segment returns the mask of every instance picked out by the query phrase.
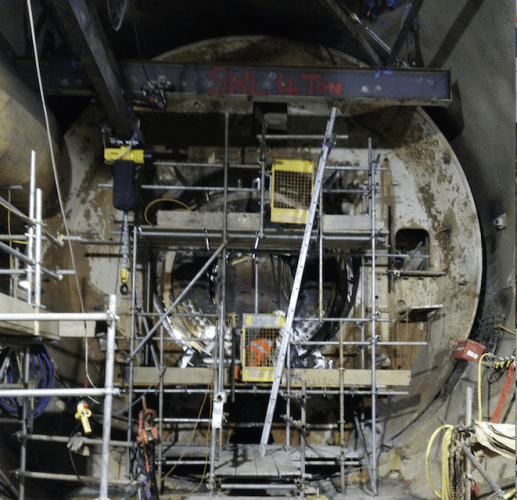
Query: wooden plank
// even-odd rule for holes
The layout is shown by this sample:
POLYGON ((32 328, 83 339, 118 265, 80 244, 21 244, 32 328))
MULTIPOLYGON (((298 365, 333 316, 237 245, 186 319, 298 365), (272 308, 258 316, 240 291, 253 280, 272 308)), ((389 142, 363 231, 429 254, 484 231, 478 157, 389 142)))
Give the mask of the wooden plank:
MULTIPOLYGON (((211 383, 213 375, 213 370, 209 368, 192 367, 186 368, 167 367, 163 374, 163 383, 166 385, 207 385, 211 383)), ((134 367, 134 385, 141 386, 147 386, 154 382, 158 382, 159 370, 154 367, 134 367)))
MULTIPOLYGON (((168 211, 157 211, 157 225, 161 228, 169 230, 194 231, 215 230, 222 230, 224 225, 224 214, 221 212, 204 212, 192 211, 188 212, 176 211, 172 212, 168 211)), ((252 232, 254 233, 260 229, 260 214, 240 212, 241 213, 227 213, 228 230, 231 232, 252 232)))
POLYGON ((272 459, 273 459, 278 472, 279 477, 284 477, 288 476, 299 475, 301 471, 299 465, 295 464, 285 450, 281 449, 282 450, 277 450, 271 454, 272 459))
POLYGON ((254 450, 254 457, 257 474, 261 476, 278 477, 280 476, 280 472, 273 457, 268 455, 264 457, 260 455, 258 447, 254 450))
POLYGON ((95 337, 95 321, 79 321, 61 321, 58 325, 59 336, 62 338, 77 337, 81 338, 86 337, 95 337))
MULTIPOLYGON (((302 381, 306 381, 308 386, 315 387, 339 387, 339 369, 291 369, 291 386, 296 387, 301 387, 302 381)), ((191 367, 187 368, 167 367, 163 376, 165 385, 207 385, 211 382, 212 372, 211 368, 191 367)), ((377 386, 409 386, 411 379, 410 370, 376 370, 377 386)), ((344 372, 344 387, 367 387, 371 385, 371 370, 347 369, 344 372)), ((134 367, 134 384, 138 386, 147 386, 156 381, 159 374, 158 369, 153 367, 134 367)), ((284 371, 282 385, 286 385, 286 376, 284 371)))
MULTIPOLYGON (((291 369, 291 386, 302 386, 302 381, 306 381, 308 386, 315 387, 339 387, 339 370, 335 369, 291 369)), ((410 370, 376 370, 376 382, 377 386, 409 386, 411 379, 411 374, 410 370)), ((366 387, 371 386, 371 370, 349 369, 344 369, 344 383, 345 387, 357 387, 362 386, 366 387)))
MULTIPOLYGON (((371 232, 371 220, 370 216, 364 215, 347 215, 325 214, 322 219, 323 234, 326 235, 356 236, 361 235, 369 235, 371 232)), ((382 223, 380 220, 376 229, 382 229, 382 223)))
MULTIPOLYGON (((0 321, 0 335, 19 336, 36 336, 34 328, 34 322, 28 321, 0 321)), ((26 314, 35 312, 34 306, 27 303, 4 294, 0 294, 0 310, 7 313, 26 314)), ((39 322, 39 336, 47 338, 58 338, 58 324, 54 321, 46 321, 44 322, 39 322)))
POLYGON ((237 447, 237 452, 234 456, 235 470, 235 476, 251 476, 253 477, 257 475, 257 466, 253 446, 249 445, 241 445, 237 447))
POLYGON ((232 477, 236 475, 236 455, 238 452, 238 448, 234 444, 231 449, 223 449, 220 455, 217 463, 215 469, 217 475, 220 476, 232 477))
MULTIPOLYGON (((321 445, 307 445, 305 451, 306 459, 323 459, 327 458, 331 460, 338 460, 341 454, 341 450, 339 446, 321 445)), ((358 451, 351 451, 345 448, 345 459, 353 460, 357 460, 359 456, 358 451)), ((291 459, 296 462, 301 460, 301 453, 298 447, 291 452, 291 459)))

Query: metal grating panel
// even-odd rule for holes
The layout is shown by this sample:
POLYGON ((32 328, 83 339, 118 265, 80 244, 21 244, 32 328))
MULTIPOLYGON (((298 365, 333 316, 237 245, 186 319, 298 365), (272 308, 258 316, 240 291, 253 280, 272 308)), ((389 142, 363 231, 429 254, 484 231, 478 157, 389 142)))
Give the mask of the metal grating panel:
POLYGON ((312 194, 314 181, 314 166, 313 162, 307 160, 291 159, 277 159, 273 161, 272 172, 272 184, 271 221, 283 223, 305 224, 307 220, 308 212, 312 194))
POLYGON ((243 317, 243 324, 242 379, 246 382, 272 382, 274 377, 276 362, 276 341, 281 337, 281 330, 284 324, 284 317, 277 315, 257 315, 245 314, 243 317))

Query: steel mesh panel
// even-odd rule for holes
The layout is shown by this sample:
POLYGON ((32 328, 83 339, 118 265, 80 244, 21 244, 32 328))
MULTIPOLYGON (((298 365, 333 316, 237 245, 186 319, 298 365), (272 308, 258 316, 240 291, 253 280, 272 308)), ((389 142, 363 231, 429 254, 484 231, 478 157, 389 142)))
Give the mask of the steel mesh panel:
POLYGON ((272 169, 272 183, 271 220, 274 222, 305 224, 307 219, 309 206, 311 201, 314 179, 314 165, 311 161, 296 159, 288 159, 284 160, 275 160, 272 169))
POLYGON ((275 172, 275 182, 274 186, 275 194, 275 208, 282 208, 303 210, 307 210, 310 204, 312 191, 312 175, 310 174, 288 171, 282 171, 280 170, 275 172))
POLYGON ((244 366, 251 367, 271 368, 275 366, 274 361, 274 354, 275 342, 279 335, 279 328, 262 328, 258 329, 254 328, 244 330, 245 353, 244 366))

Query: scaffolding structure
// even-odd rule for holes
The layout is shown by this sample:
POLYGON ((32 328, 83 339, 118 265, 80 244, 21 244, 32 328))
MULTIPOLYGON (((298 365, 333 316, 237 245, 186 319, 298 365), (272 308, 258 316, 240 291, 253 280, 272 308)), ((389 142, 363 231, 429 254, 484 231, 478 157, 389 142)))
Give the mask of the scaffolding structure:
MULTIPOLYGON (((389 253, 388 232, 377 227, 376 198, 381 190, 380 173, 383 169, 374 158, 372 140, 368 141, 367 166, 327 166, 327 159, 335 140, 347 138, 332 133, 337 110, 333 110, 324 135, 271 136, 262 131, 257 165, 229 164, 229 114, 225 113, 225 136, 222 186, 182 186, 183 190, 218 192, 223 196, 221 213, 196 213, 196 224, 189 226, 189 213, 174 212, 175 226, 143 226, 134 221, 130 241, 126 243, 131 250, 131 324, 126 376, 121 385, 128 390, 127 442, 110 441, 112 396, 120 394, 113 381, 116 317, 116 300, 112 295, 107 313, 40 313, 41 272, 54 273, 41 266, 41 223, 34 223, 35 256, 21 254, 0 242, 1 248, 27 264, 27 280, 34 279, 33 313, 0 314, 0 321, 33 321, 35 326, 44 321, 105 321, 109 324, 105 387, 101 389, 16 390, 16 397, 22 398, 24 411, 19 435, 22 445, 21 463, 17 475, 20 481, 19 500, 24 500, 24 481, 25 477, 70 480, 59 474, 39 474, 26 470, 26 442, 32 439, 59 441, 66 438, 32 435, 28 423, 26 398, 45 395, 104 396, 101 479, 100 500, 107 499, 108 484, 131 485, 135 480, 131 450, 136 446, 134 433, 135 405, 145 394, 154 393, 158 400, 157 419, 159 436, 169 425, 205 426, 210 452, 201 454, 194 445, 191 452, 180 456, 171 454, 177 442, 173 440, 157 442, 155 459, 157 481, 166 478, 165 468, 178 466, 208 467, 206 484, 212 495, 221 490, 262 490, 269 479, 268 489, 306 491, 311 474, 307 472, 308 465, 339 467, 342 492, 344 492, 346 467, 367 466, 372 493, 377 496, 377 467, 376 414, 378 397, 408 393, 380 387, 397 385, 397 378, 385 378, 381 385, 376 367, 377 347, 399 345, 422 346, 427 342, 405 342, 381 341, 377 325, 392 320, 380 317, 376 304, 376 260, 405 257, 389 253), (228 356, 229 323, 232 311, 226 311, 227 260, 229 253, 237 251, 252 255, 254 264, 254 314, 258 313, 259 254, 287 249, 299 258, 285 323, 281 330, 281 342, 272 386, 236 384, 234 367, 238 361, 233 336, 232 354, 228 356), (323 140, 305 227, 278 232, 266 226, 265 198, 266 160, 264 153, 266 141, 323 140), (200 312, 180 312, 178 306, 201 277, 214 265, 218 265, 221 287, 218 313, 212 316, 216 323, 216 336, 175 339, 179 345, 191 346, 197 343, 211 343, 210 367, 168 367, 163 353, 171 317, 196 318, 200 312), (228 398, 234 399, 245 394, 269 395, 269 404, 260 441, 252 450, 254 465, 237 474, 224 467, 223 458, 236 453, 235 447, 224 443, 224 406, 228 398), (351 248, 360 259, 360 285, 363 292, 359 314, 354 317, 325 317, 322 302, 324 249, 343 251, 351 248), (368 176, 367 188, 338 190, 363 196, 364 217, 359 228, 326 224, 322 197, 336 192, 323 188, 325 171, 363 170, 368 176), (204 264, 167 308, 153 294, 151 258, 142 259, 142 251, 147 256, 156 251, 185 251, 202 254, 206 260, 204 264), (326 447, 313 463, 306 444, 307 430, 327 427, 307 421, 307 398, 322 394, 339 396, 339 445, 326 447), (347 452, 345 445, 345 399, 347 395, 370 398, 372 439, 369 450, 362 434, 365 423, 354 417, 354 423, 363 448, 363 459, 347 452), (297 299, 307 256, 316 245, 319 262, 319 314, 315 317, 295 318, 297 299), (322 345, 335 347, 339 350, 338 367, 311 371, 293 368, 287 360, 294 346, 317 347, 322 345), (204 418, 170 417, 165 412, 165 399, 171 395, 198 395, 211 398, 211 416, 204 418), (293 320, 339 323, 339 338, 331 341, 292 340, 293 320), (259 200, 257 212, 244 215, 229 212, 229 194, 237 191, 253 193, 259 200), (268 445, 278 396, 285 398, 285 447, 268 445), (126 448, 126 480, 108 480, 109 445, 126 448), (259 182, 252 188, 229 187, 229 168, 253 169, 259 182), (355 380, 346 380, 353 370, 345 372, 344 349, 349 346, 360 349, 360 373, 355 380), (361 333, 360 340, 344 340, 343 331, 347 324, 358 325, 361 333), (142 382, 141 356, 145 365, 154 364, 150 381, 142 382), (292 403, 296 399, 300 406, 300 419, 293 418, 292 403), (290 443, 293 429, 299 433, 299 444, 290 443), (138 287, 139 274, 146 289, 145 295, 138 287), (367 362, 367 348, 372 362, 367 362), (147 266, 138 266, 147 259, 147 266)), ((143 185, 144 190, 178 189, 178 186, 143 185)), ((181 163, 188 168, 214 168, 214 164, 181 163)), ((42 212, 37 210, 25 219, 40 221, 42 212)), ((0 398, 12 395, 13 388, 0 391, 0 398)), ((176 166, 175 162, 160 162, 165 166, 176 166)), ((32 224, 28 239, 33 239, 32 224)), ((42 200, 35 190, 35 200, 42 200)), ((126 213, 123 221, 129 226, 126 213)))
MULTIPOLYGON (((60 240, 43 231, 42 211, 42 190, 36 188, 35 153, 31 153, 29 215, 25 214, 1 197, 0 202, 10 211, 29 225, 27 240, 27 250, 25 254, 0 241, 0 249, 27 265, 24 270, 10 269, 8 273, 17 278, 25 276, 26 282, 26 302, 29 307, 25 308, 11 300, 8 305, 16 305, 18 312, 0 312, 0 322, 6 322, 23 333, 32 330, 30 337, 19 341, 24 347, 22 374, 23 383, 21 388, 14 384, 3 384, 0 388, 0 398, 8 398, 12 401, 20 400, 20 419, 10 419, 12 423, 19 423, 22 429, 16 434, 21 446, 19 468, 12 472, 19 481, 18 496, 19 500, 25 500, 25 478, 70 480, 71 477, 60 474, 35 472, 27 470, 27 442, 33 440, 59 442, 59 436, 37 436, 32 433, 32 418, 29 405, 31 398, 70 397, 104 397, 102 441, 100 439, 102 460, 100 478, 89 478, 100 484, 99 500, 108 500, 109 471, 108 467, 111 431, 111 421, 113 397, 120 395, 120 389, 114 387, 115 340, 117 316, 116 296, 111 294, 107 312, 83 313, 59 313, 43 312, 41 300, 42 284, 42 275, 46 274, 57 280, 61 279, 63 274, 71 274, 51 271, 42 265, 42 240, 44 234, 53 243, 60 245, 60 240), (107 323, 105 384, 103 388, 37 388, 29 387, 30 371, 30 359, 29 342, 36 343, 49 339, 58 340, 60 329, 47 329, 44 325, 50 322, 64 323, 77 322, 85 323, 102 321, 107 323)), ((1 369, 0 377, 4 380, 5 362, 1 369)), ((16 343, 16 336, 12 342, 16 343)))
MULTIPOLYGON (((380 388, 376 368, 376 346, 401 345, 423 346, 428 342, 405 342, 381 341, 376 325, 392 320, 380 317, 376 307, 376 259, 405 256, 379 251, 379 244, 385 244, 387 232, 377 228, 376 197, 380 191, 380 173, 383 169, 374 158, 372 140, 368 140, 368 163, 367 167, 327 166, 326 161, 331 148, 337 137, 332 131, 336 110, 332 111, 326 133, 320 136, 294 135, 267 135, 265 126, 260 139, 258 166, 231 164, 228 159, 228 112, 225 116, 225 146, 224 161, 219 165, 224 171, 224 186, 218 188, 197 186, 181 186, 183 190, 223 192, 222 212, 215 214, 200 214, 191 227, 192 214, 178 212, 166 219, 173 227, 158 223, 158 227, 134 225, 132 282, 133 316, 131 335, 131 350, 128 386, 130 398, 137 396, 133 379, 136 373, 135 358, 157 333, 160 355, 155 367, 158 379, 158 411, 159 433, 163 432, 163 424, 214 423, 217 413, 220 421, 212 426, 209 459, 208 489, 213 493, 219 490, 248 490, 265 489, 263 478, 278 479, 280 467, 285 467, 281 483, 269 485, 269 489, 292 489, 304 491, 311 476, 306 473, 307 458, 305 437, 309 424, 306 420, 306 399, 315 394, 336 394, 340 398, 339 453, 330 452, 319 463, 339 465, 341 488, 345 490, 345 466, 364 464, 368 469, 372 492, 377 496, 377 446, 375 429, 377 397, 408 394, 404 391, 380 388), (236 358, 225 355, 225 326, 229 320, 225 300, 227 255, 232 251, 248 252, 255 260, 255 310, 249 313, 257 313, 259 272, 256 256, 261 251, 271 252, 286 248, 299 254, 298 266, 286 319, 272 387, 236 387, 233 371, 236 358), (177 306, 196 282, 216 261, 222 281, 217 335, 212 360, 213 388, 202 389, 186 374, 190 370, 199 374, 199 368, 167 368, 163 364, 164 326, 172 317, 192 317, 196 315, 178 311, 177 306), (302 230, 284 231, 279 235, 265 227, 265 193, 266 161, 263 153, 267 140, 323 140, 322 149, 306 224, 302 230), (158 313, 143 312, 137 302, 136 281, 138 254, 142 246, 148 250, 202 252, 207 260, 197 274, 167 308, 158 309, 158 313), (251 450, 253 465, 248 472, 241 471, 242 476, 250 475, 245 483, 236 482, 232 472, 222 466, 228 456, 223 445, 223 423, 219 418, 228 396, 234 398, 240 394, 268 394, 270 401, 259 448, 251 450), (373 300, 367 305, 363 297, 360 317, 337 318, 323 317, 321 300, 323 275, 321 271, 324 248, 342 249, 348 247, 361 248, 361 286, 366 290, 366 272, 370 273, 368 296, 373 300), (369 176, 367 189, 339 191, 359 193, 363 197, 363 206, 368 222, 367 230, 352 234, 343 228, 340 235, 325 233, 322 178, 326 170, 365 170, 369 176), (320 317, 302 318, 308 321, 339 322, 340 334, 338 340, 321 342, 312 341, 295 342, 290 337, 290 329, 295 318, 297 296, 309 247, 317 243, 320 265, 320 317), (310 347, 321 345, 339 347, 339 367, 335 370, 320 370, 335 373, 333 389, 321 378, 299 380, 300 372, 285 364, 286 354, 295 344, 310 347), (344 444, 345 408, 345 395, 371 397, 372 442, 369 451, 363 438, 364 463, 346 454, 344 444), (164 399, 172 394, 202 394, 210 391, 213 404, 212 419, 169 418, 163 413, 164 399), (278 396, 286 399, 285 429, 287 457, 299 453, 299 466, 290 469, 291 462, 280 459, 278 446, 267 445, 273 422, 273 414, 278 396), (360 390, 354 383, 346 380, 343 351, 345 346, 358 347, 361 353, 361 371, 370 375, 370 383, 360 390), (259 212, 242 222, 240 213, 228 213, 228 195, 236 191, 253 192, 260 199, 259 212), (258 169, 260 180, 254 189, 228 187, 228 172, 230 168, 258 169), (361 326, 361 341, 347 341, 342 338, 343 326, 350 323, 361 326), (136 327, 140 317, 154 321, 152 328, 145 327, 145 335, 136 337, 136 327), (292 419, 291 401, 296 398, 301 402, 301 419, 292 419), (300 435, 300 446, 291 446, 290 439, 292 429, 297 429, 300 435), (366 371, 366 348, 370 349, 371 369, 366 371), (319 227, 312 228, 319 206, 319 227), (372 334, 366 334, 368 325, 372 334), (298 376, 296 385, 291 382, 298 376)), ((161 442, 158 448, 158 475, 162 473, 163 465, 200 465, 206 463, 197 456, 169 461, 163 452, 166 443, 161 442)), ((208 168, 213 164, 161 162, 162 166, 197 168, 208 168)), ((178 186, 144 185, 144 190, 174 189, 178 186)), ((364 425, 356 416, 355 422, 360 437, 364 425)), ((190 337, 187 343, 212 340, 190 337)))

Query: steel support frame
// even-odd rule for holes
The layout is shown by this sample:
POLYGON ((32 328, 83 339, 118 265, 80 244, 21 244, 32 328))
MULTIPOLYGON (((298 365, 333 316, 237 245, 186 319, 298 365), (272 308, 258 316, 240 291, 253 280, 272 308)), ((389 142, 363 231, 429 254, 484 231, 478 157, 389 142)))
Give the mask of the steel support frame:
POLYGON ((411 5, 410 11, 406 17, 403 25, 400 31, 389 56, 387 63, 388 66, 392 65, 396 59, 410 31, 413 27, 420 10, 422 6, 424 0, 414 0, 411 5))
MULTIPOLYGON (((361 284, 363 295, 370 294, 371 313, 366 316, 366 300, 361 301, 361 318, 338 318, 342 325, 351 322, 361 325, 361 341, 344 341, 342 337, 336 342, 330 342, 330 344, 340 345, 340 352, 346 344, 361 348, 361 368, 366 366, 365 348, 370 346, 372 371, 371 386, 360 390, 346 390, 342 379, 338 389, 306 389, 305 394, 335 394, 341 396, 340 413, 344 412, 344 395, 356 395, 372 398, 372 413, 371 422, 372 428, 371 459, 369 467, 370 480, 373 493, 377 496, 377 472, 376 411, 377 396, 408 394, 404 391, 383 390, 377 387, 375 367, 376 347, 380 345, 425 345, 427 342, 381 342, 377 335, 377 324, 389 320, 379 318, 375 304, 376 296, 375 263, 377 258, 388 255, 377 251, 378 232, 376 226, 376 196, 379 191, 377 174, 381 169, 373 158, 373 149, 371 139, 368 141, 368 165, 369 183, 366 192, 368 199, 365 208, 370 217, 370 234, 367 238, 369 249, 361 254, 361 284), (367 285, 366 274, 369 267, 370 274, 370 291, 366 292, 367 285), (368 339, 366 329, 369 322, 371 333, 368 339), (368 267, 365 262, 366 258, 372 261, 368 267)), ((211 393, 218 398, 225 390, 222 380, 224 365, 224 305, 221 310, 219 336, 214 362, 215 372, 215 383, 212 389, 188 388, 165 388, 162 382, 158 389, 153 389, 162 399, 164 394, 180 394, 186 391, 190 394, 202 394, 211 393)), ((158 329, 184 295, 183 292, 167 310, 160 313, 158 323, 149 331, 144 339, 134 348, 135 340, 132 341, 131 362, 136 354, 158 329)), ((217 460, 217 432, 213 429, 211 448, 209 486, 211 494, 215 493, 216 466, 217 460)), ((223 244, 211 255, 210 262, 219 256, 225 261, 227 238, 229 238, 226 217, 224 217, 224 227, 220 234, 223 238, 223 244)), ((225 170, 225 178, 223 190, 225 197, 225 208, 227 203, 226 195, 229 191, 227 184, 227 170, 228 166, 227 151, 228 145, 227 138, 228 130, 227 125, 228 115, 226 115, 225 134, 225 161, 221 165, 225 170)), ((237 388, 236 394, 269 394, 274 391, 251 389, 247 390, 237 388)), ((137 240, 142 236, 136 226, 134 231, 134 250, 133 279, 136 272, 136 251, 137 240)), ((315 234, 311 231, 307 231, 309 240, 314 236, 319 236, 320 248, 325 238, 321 233, 315 234)), ((130 384, 130 399, 133 393, 140 393, 142 389, 135 388, 131 379, 130 384)), ((160 237, 169 236, 174 233, 155 231, 152 236, 160 237)), ((185 294, 200 276, 196 276, 187 287, 185 294)), ((160 423, 167 421, 160 408, 160 423)), ((134 324, 138 311, 133 306, 134 324)), ((160 331, 160 342, 163 346, 163 333, 160 331)), ((364 415, 361 415, 361 426, 364 427, 364 415)), ((344 432, 342 421, 340 425, 340 433, 344 432)), ((259 163, 261 173, 263 173, 263 165, 259 163)), ((344 480, 344 470, 342 470, 342 483, 344 480)), ((307 345, 318 344, 307 341, 307 345)), ((292 390, 288 383, 288 393, 292 390)), ((137 284, 133 281, 133 290, 137 284)), ((291 312, 294 319, 294 307, 291 312)), ((287 342, 288 346, 295 343, 287 342)), ((260 233, 257 241, 260 243, 260 233)), ((322 320, 332 320, 327 317, 322 320)), ((289 427, 289 417, 286 424, 289 427)), ((289 402, 290 395, 286 394, 289 402)), ((365 451, 367 458, 369 453, 365 451)))
MULTIPOLYGON (((35 313, 15 315, 11 314, 0 314, 0 320, 10 320, 14 316, 16 320, 34 322, 63 320, 74 321, 102 320, 108 323, 106 362, 105 387, 101 389, 62 388, 54 389, 0 389, 0 398, 16 396, 23 399, 22 431, 20 436, 21 444, 20 467, 15 473, 20 479, 19 500, 24 500, 25 490, 25 477, 36 477, 46 479, 52 479, 57 478, 52 474, 38 474, 26 471, 26 447, 27 435, 30 428, 27 404, 27 398, 53 396, 71 397, 104 396, 103 430, 102 445, 102 457, 99 500, 109 500, 107 495, 109 475, 109 451, 111 432, 112 401, 114 395, 119 395, 121 390, 115 389, 113 384, 116 323, 116 296, 111 294, 108 313, 85 313, 81 314, 59 313, 35 313)), ((28 381, 27 377, 28 369, 26 365, 24 377, 25 385, 28 381)), ((25 360, 30 359, 26 352, 25 360)))
POLYGON ((122 84, 122 79, 115 59, 93 3, 86 0, 49 0, 53 10, 64 29, 76 53, 79 57, 86 73, 104 107, 119 138, 128 140, 133 137, 137 129, 135 120, 126 101, 122 84))
MULTIPOLYGON (((36 189, 35 154, 33 150, 31 154, 29 201, 29 218, 15 208, 16 214, 30 223, 28 238, 27 256, 23 255, 21 259, 27 264, 26 273, 31 290, 27 294, 27 303, 34 305, 34 313, 0 313, 0 321, 22 321, 33 322, 35 338, 39 337, 41 321, 104 321, 108 323, 106 358, 105 387, 101 389, 75 388, 29 389, 30 359, 28 346, 25 350, 23 374, 23 388, 0 389, 0 398, 17 397, 22 399, 22 429, 19 435, 21 448, 20 455, 20 466, 16 473, 19 478, 18 500, 25 500, 25 477, 36 477, 34 473, 26 471, 27 459, 26 444, 32 428, 32 422, 28 405, 28 398, 57 396, 70 397, 104 396, 103 432, 102 443, 102 458, 99 500, 107 500, 108 484, 109 449, 111 430, 112 400, 114 395, 120 395, 120 390, 114 388, 113 378, 114 370, 114 358, 117 314, 115 294, 110 296, 109 309, 104 313, 51 313, 41 312, 41 294, 42 272, 54 275, 42 266, 42 215, 43 209, 41 189, 36 189)), ((42 478, 51 478, 52 474, 43 474, 42 478)))
POLYGON ((382 67, 382 61, 381 57, 370 44, 360 28, 357 25, 350 16, 346 14, 335 0, 321 0, 322 3, 328 7, 358 41, 368 56, 370 64, 371 64, 377 67, 382 67))

